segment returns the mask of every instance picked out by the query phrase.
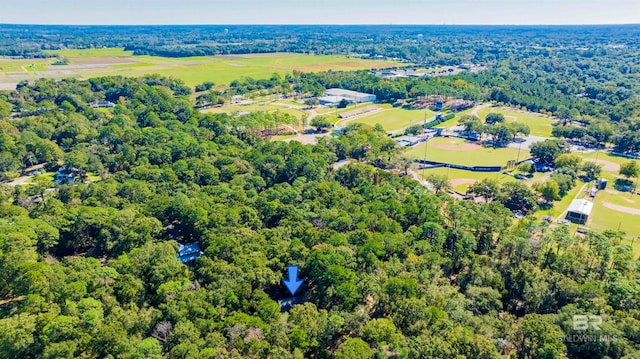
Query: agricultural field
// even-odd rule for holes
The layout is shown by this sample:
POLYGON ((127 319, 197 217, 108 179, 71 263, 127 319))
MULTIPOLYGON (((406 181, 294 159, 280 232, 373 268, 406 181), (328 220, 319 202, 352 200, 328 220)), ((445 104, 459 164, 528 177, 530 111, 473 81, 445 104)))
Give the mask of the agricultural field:
MULTIPOLYGON (((496 149, 483 147, 477 144, 469 142, 463 139, 452 137, 439 137, 429 141, 426 151, 426 156, 427 160, 468 166, 505 166, 509 160, 515 160, 517 157, 518 150, 513 148, 500 148, 496 149)), ((408 150, 405 154, 408 158, 417 159, 425 159, 425 143, 421 143, 408 150)), ((520 158, 524 159, 530 156, 529 150, 520 150, 520 158)))
POLYGON ((520 122, 529 126, 531 131, 530 135, 549 138, 551 137, 553 119, 533 112, 525 112, 502 108, 485 108, 477 112, 479 117, 484 120, 489 113, 499 113, 504 115, 507 123, 512 122, 520 122))
POLYGON ((343 56, 319 56, 282 53, 276 54, 254 54, 207 57, 207 56, 175 58, 148 56, 133 56, 132 52, 121 49, 102 49, 50 51, 50 53, 69 60, 69 65, 52 65, 57 58, 26 60, 19 60, 0 58, 0 83, 13 84, 25 79, 34 79, 42 77, 62 78, 67 77, 87 78, 110 75, 137 76, 154 73, 179 78, 191 86, 210 80, 218 85, 227 85, 235 80, 247 77, 262 79, 271 77, 274 73, 284 75, 295 70, 306 72, 318 72, 330 70, 355 70, 388 67, 398 65, 389 61, 365 60, 343 56))

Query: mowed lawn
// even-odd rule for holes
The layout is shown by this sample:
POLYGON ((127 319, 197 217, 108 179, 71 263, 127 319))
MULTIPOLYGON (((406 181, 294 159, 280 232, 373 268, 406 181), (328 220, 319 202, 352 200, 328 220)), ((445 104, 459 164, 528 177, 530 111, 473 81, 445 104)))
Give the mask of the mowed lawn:
MULTIPOLYGON (((69 66, 57 66, 48 68, 57 58, 20 61, 0 58, 0 77, 5 77, 4 82, 8 81, 7 73, 24 72, 23 67, 32 64, 37 65, 31 71, 38 71, 37 75, 26 73, 22 76, 26 78, 47 77, 57 78, 66 77, 76 77, 87 78, 111 75, 136 76, 156 73, 181 79, 191 86, 210 80, 218 85, 227 85, 236 80, 248 77, 259 79, 268 79, 275 73, 283 76, 296 70, 304 72, 318 72, 330 70, 345 71, 397 66, 397 63, 389 61, 367 60, 342 56, 306 55, 285 53, 265 54, 251 54, 220 56, 205 56, 178 58, 171 58, 151 56, 133 56, 132 52, 113 48, 101 49, 68 50, 48 51, 50 54, 66 58, 70 61, 69 66)), ((16 83, 24 78, 15 76, 16 83)))
POLYGON ((483 121, 489 113, 499 113, 504 115, 507 123, 512 122, 520 122, 528 125, 531 131, 530 135, 551 138, 552 126, 553 121, 551 118, 532 112, 522 112, 499 108, 484 108, 478 112, 478 115, 483 121))
MULTIPOLYGON (((515 160, 517 157, 518 150, 511 148, 500 148, 496 149, 477 146, 475 149, 469 150, 469 142, 459 138, 449 137, 449 138, 439 137, 429 141, 426 153, 426 159, 432 161, 448 163, 469 166, 505 166, 509 160, 515 160)), ((413 159, 425 159, 425 143, 421 143, 404 152, 407 157, 413 159)), ((520 154, 520 158, 526 158, 531 155, 528 150, 521 150, 520 154)))
POLYGON ((384 110, 350 121, 348 119, 339 123, 349 122, 362 123, 373 126, 380 123, 386 131, 393 131, 402 129, 414 125, 424 123, 425 118, 430 119, 434 116, 434 112, 427 110, 409 110, 397 108, 392 108, 389 105, 385 106, 380 106, 384 110))

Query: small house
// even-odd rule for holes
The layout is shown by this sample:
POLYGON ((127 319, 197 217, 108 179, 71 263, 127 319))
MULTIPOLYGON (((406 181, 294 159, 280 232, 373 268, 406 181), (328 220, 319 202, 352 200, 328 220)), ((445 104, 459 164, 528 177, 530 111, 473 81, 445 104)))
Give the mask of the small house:
POLYGON ((82 170, 75 168, 69 168, 62 166, 64 167, 60 167, 54 175, 54 179, 53 182, 60 184, 75 182, 77 178, 82 178, 83 174, 82 170))

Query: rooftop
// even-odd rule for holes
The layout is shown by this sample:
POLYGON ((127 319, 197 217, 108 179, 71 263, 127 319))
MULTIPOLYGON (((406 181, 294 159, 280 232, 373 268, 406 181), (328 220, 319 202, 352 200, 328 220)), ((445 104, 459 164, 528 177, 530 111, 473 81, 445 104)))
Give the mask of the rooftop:
POLYGON ((326 94, 329 96, 334 96, 353 97, 372 96, 372 94, 371 94, 360 92, 344 89, 336 88, 326 89, 326 94))
POLYGON ((588 216, 591 214, 594 205, 593 202, 583 199, 577 199, 573 201, 569 207, 568 211, 588 216))

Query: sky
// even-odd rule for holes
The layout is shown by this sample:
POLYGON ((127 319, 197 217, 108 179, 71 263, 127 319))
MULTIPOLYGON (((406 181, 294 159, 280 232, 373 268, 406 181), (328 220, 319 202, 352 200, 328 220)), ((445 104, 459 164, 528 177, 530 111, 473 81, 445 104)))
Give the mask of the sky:
POLYGON ((116 24, 517 24, 521 25, 544 24, 619 24, 640 23, 640 0, 399 0, 231 0, 30 0, 0 0, 0 23, 21 24, 91 24, 99 25, 116 24))

